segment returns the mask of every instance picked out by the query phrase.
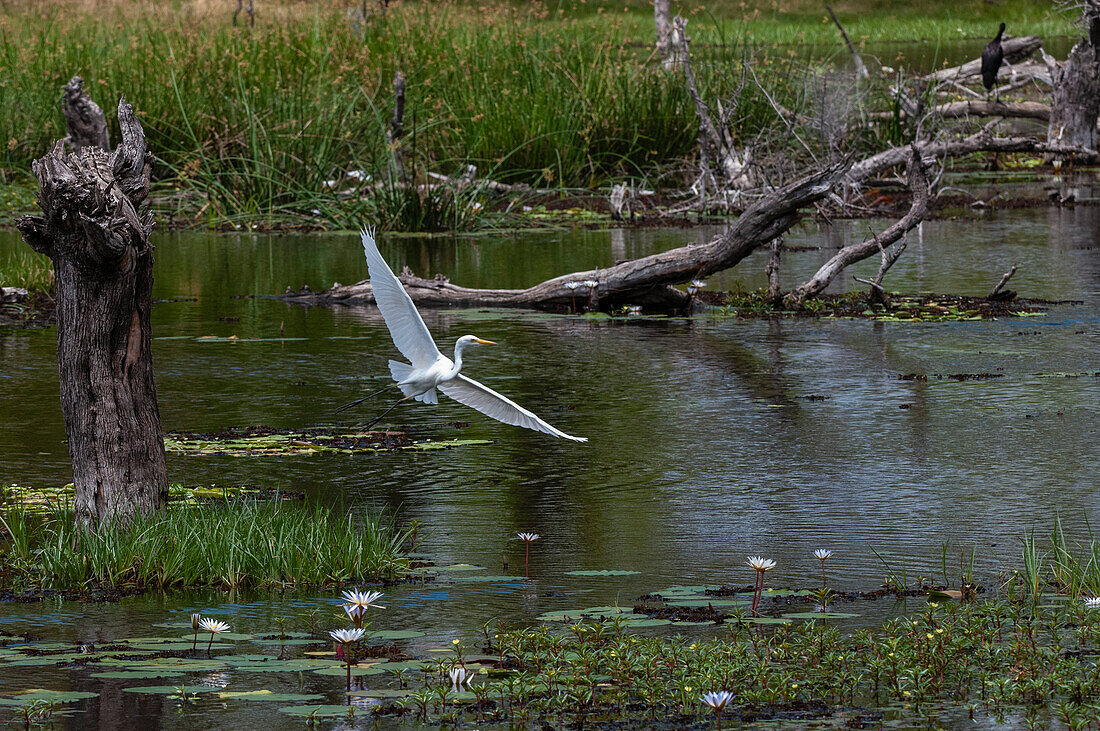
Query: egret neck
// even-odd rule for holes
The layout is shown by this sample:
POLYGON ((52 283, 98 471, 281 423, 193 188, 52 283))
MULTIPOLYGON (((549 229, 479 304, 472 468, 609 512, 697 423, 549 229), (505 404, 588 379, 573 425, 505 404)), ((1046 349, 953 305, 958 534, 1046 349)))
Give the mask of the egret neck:
POLYGON ((455 378, 461 370, 462 366, 462 355, 465 349, 470 345, 476 343, 480 344, 495 345, 495 342, 482 339, 470 336, 464 336, 456 341, 454 349, 454 359, 453 366, 447 380, 455 378))

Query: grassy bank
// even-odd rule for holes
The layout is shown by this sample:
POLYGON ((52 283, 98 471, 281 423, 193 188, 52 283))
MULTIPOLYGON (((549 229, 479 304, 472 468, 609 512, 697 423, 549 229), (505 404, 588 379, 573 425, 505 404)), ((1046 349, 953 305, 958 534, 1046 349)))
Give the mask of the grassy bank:
MULTIPOLYGON (((358 16, 340 1, 263 3, 253 29, 229 25, 229 5, 202 0, 155 4, 125 0, 42 4, 33 11, 0 10, 0 101, 9 112, 0 120, 0 183, 26 174, 33 159, 64 133, 58 89, 74 73, 86 77, 93 96, 108 110, 123 92, 136 105, 158 159, 158 199, 179 225, 229 225, 247 220, 273 225, 313 224, 350 228, 367 219, 393 229, 467 228, 476 225, 485 198, 478 189, 460 196, 411 194, 394 185, 384 133, 392 109, 392 77, 399 68, 409 77, 404 152, 415 173, 457 174, 473 163, 481 176, 539 186, 590 187, 625 178, 680 182, 684 161, 695 154, 697 121, 679 75, 663 73, 652 61, 652 6, 644 2, 533 3, 399 2, 385 15, 358 16), (346 175, 359 169, 371 175, 369 183, 346 175)), ((811 3, 678 3, 677 8, 690 18, 697 77, 708 98, 729 92, 741 81, 741 60, 752 55, 756 72, 771 95, 790 108, 801 108, 810 92, 804 78, 806 65, 846 57, 820 8, 811 3)), ((932 3, 900 10, 875 0, 856 1, 836 6, 859 44, 921 39, 936 43, 989 36, 1001 15, 1029 33, 1067 33, 1068 23, 1042 3, 1025 0, 994 8, 985 3, 932 3)), ((743 144, 778 124, 770 102, 751 82, 739 99, 734 135, 743 144)), ((848 144, 871 147, 891 135, 888 129, 861 130, 848 144)))
POLYGON ((392 579, 401 575, 408 565, 405 555, 407 535, 390 521, 364 515, 343 514, 321 506, 251 504, 244 502, 227 502, 223 505, 196 507, 173 506, 155 516, 136 520, 129 528, 90 532, 76 526, 71 512, 40 513, 11 507, 0 520, 6 535, 0 556, 0 588, 17 593, 45 589, 61 591, 162 589, 187 587, 246 588, 269 587, 320 587, 366 580, 392 579))

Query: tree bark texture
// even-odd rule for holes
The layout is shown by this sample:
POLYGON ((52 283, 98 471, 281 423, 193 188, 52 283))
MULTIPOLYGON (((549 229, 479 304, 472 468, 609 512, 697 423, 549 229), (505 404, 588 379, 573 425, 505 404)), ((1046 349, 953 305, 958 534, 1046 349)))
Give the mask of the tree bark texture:
POLYGON ((74 475, 76 516, 82 524, 96 528, 115 521, 126 523, 136 514, 150 514, 167 500, 167 476, 151 354, 152 247, 148 240, 154 223, 146 205, 152 161, 141 126, 124 98, 117 109, 123 142, 112 154, 91 145, 67 154, 62 140, 32 166, 39 183, 38 202, 44 215, 23 217, 17 224, 27 244, 54 261, 58 329, 58 358, 61 399, 74 475))
MULTIPOLYGON (((577 290, 564 287, 567 282, 597 281, 598 285, 594 294, 603 308, 627 304, 636 304, 666 311, 690 306, 690 296, 672 285, 731 268, 758 248, 784 233, 799 220, 801 208, 824 197, 845 175, 851 163, 841 162, 775 191, 760 199, 742 213, 726 232, 705 244, 687 246, 621 263, 606 269, 577 272, 557 277, 523 290, 469 289, 452 284, 444 278, 426 279, 416 277, 406 268, 399 276, 413 301, 422 306, 479 306, 528 308, 570 311, 577 290)), ((370 283, 364 280, 354 285, 335 287, 322 293, 288 292, 279 298, 287 302, 315 305, 357 305, 374 303, 370 283)))
POLYGON ((913 197, 909 211, 880 234, 860 243, 844 247, 819 269, 812 278, 795 288, 786 298, 788 302, 797 305, 823 292, 834 279, 848 266, 871 256, 889 246, 922 221, 927 212, 929 197, 928 181, 918 148, 914 144, 910 149, 908 169, 908 181, 913 197))
POLYGON ((654 0, 654 13, 656 33, 656 49, 665 69, 671 69, 676 63, 675 54, 677 50, 673 47, 672 40, 671 0, 654 0))
POLYGON ((1063 68, 1052 67, 1051 72, 1053 88, 1050 119, 1048 129, 1048 143, 1097 150, 1097 120, 1100 113, 1100 59, 1098 51, 1087 38, 1078 42, 1071 51, 1063 68))
POLYGON ((83 86, 83 79, 79 76, 74 76, 63 88, 63 108, 68 135, 66 140, 76 153, 86 147, 94 147, 110 152, 107 122, 101 108, 92 100, 83 86))

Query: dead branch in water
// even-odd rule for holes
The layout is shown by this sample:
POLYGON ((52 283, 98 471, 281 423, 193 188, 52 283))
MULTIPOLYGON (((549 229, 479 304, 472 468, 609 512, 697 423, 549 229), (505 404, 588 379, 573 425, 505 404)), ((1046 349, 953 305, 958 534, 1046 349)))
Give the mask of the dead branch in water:
POLYGON ((1017 292, 1010 290, 1002 291, 1004 287, 1016 272, 1018 265, 1014 263, 1009 271, 1004 274, 998 283, 989 294, 986 299, 991 300, 1010 300, 1015 299, 1017 292))

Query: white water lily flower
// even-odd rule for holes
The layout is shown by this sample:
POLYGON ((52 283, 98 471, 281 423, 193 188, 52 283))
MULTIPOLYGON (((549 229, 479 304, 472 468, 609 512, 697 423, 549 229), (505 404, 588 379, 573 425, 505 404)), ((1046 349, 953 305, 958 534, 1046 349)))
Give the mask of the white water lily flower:
POLYGON ((632 316, 642 315, 642 306, 635 305, 631 305, 626 308, 626 314, 632 316))
POLYGON ((761 572, 765 572, 772 569, 776 566, 776 561, 758 556, 750 556, 748 559, 748 565, 755 570, 761 572))
POLYGON ((330 635, 335 641, 345 645, 361 640, 365 634, 365 630, 361 628, 353 629, 339 629, 330 631, 330 635))
POLYGON ((713 691, 705 694, 700 698, 701 702, 711 708, 720 711, 734 699, 734 693, 727 691, 713 691))
POLYGON ((707 281, 699 279, 693 279, 690 284, 696 288, 699 289, 705 288, 707 285, 707 281))
POLYGON ((464 683, 468 687, 475 673, 464 668, 458 667, 449 670, 448 675, 452 683, 452 688, 453 692, 459 692, 464 683))
POLYGON ((199 629, 200 623, 202 619, 201 614, 193 613, 191 616, 191 625, 192 629, 196 631, 199 629))
POLYGON ((571 291, 575 290, 581 286, 581 283, 577 281, 570 281, 563 284, 563 286, 567 289, 571 291))
POLYGON ((814 556, 821 561, 828 559, 832 554, 832 550, 822 549, 816 549, 813 553, 814 556))
POLYGON ((1083 601, 1084 601, 1085 607, 1089 609, 1100 609, 1100 597, 1085 597, 1083 601))
POLYGON ((599 282, 595 280, 590 279, 583 282, 584 286, 589 289, 595 289, 599 286, 599 282))
POLYGON ((349 607, 358 607, 360 612, 370 608, 385 609, 385 607, 375 603, 383 596, 383 593, 378 591, 367 591, 363 592, 356 590, 344 591, 342 595, 346 603, 345 608, 347 611, 349 607))
POLYGON ((540 534, 529 532, 520 532, 516 534, 519 539, 527 543, 531 542, 540 538, 540 534))
POLYGON ((199 628, 212 634, 218 634, 229 631, 230 627, 227 623, 211 618, 204 618, 199 623, 199 628))

